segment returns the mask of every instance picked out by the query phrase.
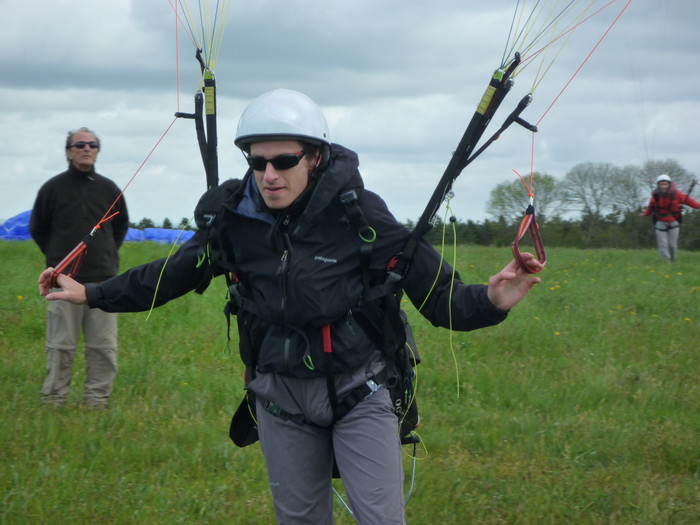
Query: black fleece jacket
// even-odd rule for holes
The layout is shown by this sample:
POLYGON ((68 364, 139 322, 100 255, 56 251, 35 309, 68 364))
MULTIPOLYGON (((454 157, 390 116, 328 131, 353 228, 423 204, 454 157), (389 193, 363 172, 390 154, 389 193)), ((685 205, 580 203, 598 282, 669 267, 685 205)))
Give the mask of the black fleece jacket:
MULTIPOLYGON (((393 217, 379 196, 362 188, 356 153, 334 144, 329 167, 317 174, 303 205, 288 213, 273 214, 262 208, 251 172, 247 174, 238 190, 228 196, 218 220, 217 247, 235 267, 236 273, 245 285, 244 293, 256 306, 256 311, 245 323, 249 342, 257 354, 257 369, 301 377, 323 374, 322 370, 310 370, 309 363, 321 363, 323 352, 322 326, 330 323, 333 337, 334 367, 336 372, 350 371, 363 364, 376 349, 369 338, 353 320, 353 311, 361 300, 364 288, 360 248, 366 244, 348 222, 345 209, 337 196, 348 188, 359 189, 359 204, 369 224, 376 232, 369 263, 370 271, 382 278, 388 261, 403 248, 410 232, 393 217)), ((495 308, 487 298, 485 285, 464 285, 457 274, 451 290, 452 270, 427 242, 422 242, 417 250, 411 267, 402 284, 409 299, 418 306, 424 303, 421 313, 435 325, 462 330, 471 330, 500 323, 508 313, 495 308)), ((151 306, 163 260, 135 268, 101 285, 87 287, 88 305, 110 311, 143 311, 151 306)), ((195 288, 206 273, 206 265, 197 265, 202 230, 167 262, 158 289, 156 304, 160 305, 195 288)))
MULTIPOLYGON (((91 232, 92 228, 97 224, 120 194, 120 190, 114 182, 94 171, 84 172, 79 170, 71 163, 68 170, 49 179, 39 190, 32 211, 29 228, 32 237, 46 257, 46 264, 54 267, 91 232)), ((128 212, 123 196, 116 204, 111 213, 119 212, 116 216, 101 225, 88 243, 87 254, 75 279, 82 283, 100 282, 118 274, 119 268, 118 249, 121 245, 128 231, 128 212)))

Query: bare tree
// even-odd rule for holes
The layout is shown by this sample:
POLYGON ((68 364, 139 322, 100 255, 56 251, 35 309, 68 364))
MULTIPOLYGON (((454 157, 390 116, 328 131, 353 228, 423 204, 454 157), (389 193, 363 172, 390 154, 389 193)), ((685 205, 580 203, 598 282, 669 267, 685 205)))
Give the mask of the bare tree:
POLYGON ((685 192, 690 185, 693 175, 680 165, 677 161, 670 159, 664 160, 650 160, 644 163, 640 170, 640 181, 645 182, 650 190, 654 190, 656 177, 661 174, 667 174, 677 185, 680 190, 685 192))
POLYGON ((569 211, 577 211, 587 216, 596 217, 601 217, 615 212, 616 205, 613 188, 621 179, 621 169, 609 163, 583 163, 575 166, 566 174, 562 186, 562 196, 565 207, 569 211))
MULTIPOLYGON (((534 178, 536 212, 539 219, 552 218, 567 212, 579 214, 592 239, 599 222, 607 220, 622 221, 626 216, 635 215, 648 202, 650 190, 654 188, 656 177, 663 173, 668 174, 682 191, 687 191, 693 176, 675 160, 649 160, 641 166, 629 165, 621 168, 610 163, 583 163, 575 165, 560 182, 550 175, 535 173, 534 178)), ((491 216, 496 219, 500 217, 511 223, 519 221, 528 203, 528 194, 520 180, 498 184, 492 191, 487 204, 491 216)))
POLYGON ((615 212, 617 211, 622 215, 632 213, 636 213, 648 197, 649 193, 648 189, 649 187, 639 167, 634 165, 629 165, 621 168, 613 186, 610 188, 614 201, 615 212))

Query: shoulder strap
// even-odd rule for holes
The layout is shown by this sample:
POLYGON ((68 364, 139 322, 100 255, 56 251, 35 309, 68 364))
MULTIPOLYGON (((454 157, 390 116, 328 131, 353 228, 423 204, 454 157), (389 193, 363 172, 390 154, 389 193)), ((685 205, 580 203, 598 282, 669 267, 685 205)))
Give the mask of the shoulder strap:
MULTIPOLYGON (((212 243, 216 236, 217 232, 218 221, 226 201, 241 187, 242 183, 241 179, 230 179, 221 184, 210 189, 201 197, 195 209, 195 222, 200 234, 199 265, 207 261, 209 265, 207 273, 198 286, 195 291, 201 294, 206 290, 213 276, 214 266, 219 258, 212 251, 212 243)), ((230 279, 227 272, 226 275, 227 283, 230 279)))
POLYGON ((202 230, 206 230, 211 228, 224 203, 232 193, 239 189, 242 183, 241 179, 231 179, 226 181, 222 184, 211 189, 204 193, 195 208, 195 221, 198 228, 202 230))
POLYGON ((339 199, 345 208, 349 220, 352 225, 357 231, 362 240, 369 243, 373 242, 376 238, 376 233, 367 221, 365 216, 359 204, 359 193, 361 189, 352 188, 344 191, 339 194, 339 199))

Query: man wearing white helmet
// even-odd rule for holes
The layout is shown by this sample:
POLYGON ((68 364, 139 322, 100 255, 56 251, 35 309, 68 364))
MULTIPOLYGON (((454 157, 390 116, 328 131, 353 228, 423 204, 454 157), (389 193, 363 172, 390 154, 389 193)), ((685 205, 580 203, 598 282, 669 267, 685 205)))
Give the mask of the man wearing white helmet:
POLYGON ((696 209, 700 208, 700 204, 689 196, 677 189, 675 182, 666 174, 660 174, 656 180, 656 187, 653 192, 649 203, 642 215, 653 217, 658 249, 662 258, 669 261, 675 261, 682 218, 682 204, 696 209))
MULTIPOLYGON (((231 298, 226 311, 237 316, 241 357, 246 365, 246 388, 255 400, 257 436, 245 436, 243 447, 259 437, 268 472, 277 519, 281 523, 333 523, 332 476, 335 464, 343 480, 355 519, 362 524, 404 524, 402 456, 398 423, 384 379, 390 366, 387 347, 406 340, 408 327, 399 310, 402 290, 432 324, 459 330, 470 330, 498 324, 539 280, 512 261, 486 285, 465 285, 429 244, 422 240, 404 277, 395 285, 386 285, 387 262, 402 251, 410 232, 393 217, 380 197, 363 187, 357 154, 331 141, 322 111, 311 99, 295 91, 281 89, 262 94, 247 107, 240 118, 235 141, 250 167, 242 180, 232 179, 204 194, 194 213, 200 230, 165 264, 160 260, 133 269, 100 285, 84 287, 65 276, 58 277, 63 293, 48 293, 49 268, 40 276, 40 293, 50 300, 62 299, 112 311, 140 311, 149 309, 159 277, 157 306, 192 290, 205 288, 212 276, 227 274, 231 298)), ((543 266, 529 253, 523 258, 534 272, 543 266)), ((232 438, 240 433, 234 418, 232 438)))

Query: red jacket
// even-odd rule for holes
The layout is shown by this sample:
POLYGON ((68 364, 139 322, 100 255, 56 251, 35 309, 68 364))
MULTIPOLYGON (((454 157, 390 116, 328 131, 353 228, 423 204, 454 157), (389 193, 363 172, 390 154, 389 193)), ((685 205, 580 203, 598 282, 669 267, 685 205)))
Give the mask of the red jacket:
POLYGON ((681 206, 685 205, 696 209, 700 209, 700 203, 696 201, 684 193, 677 189, 674 182, 666 194, 662 194, 655 190, 652 194, 650 201, 646 209, 642 215, 648 216, 653 214, 656 220, 668 222, 672 222, 679 219, 682 212, 681 206))

